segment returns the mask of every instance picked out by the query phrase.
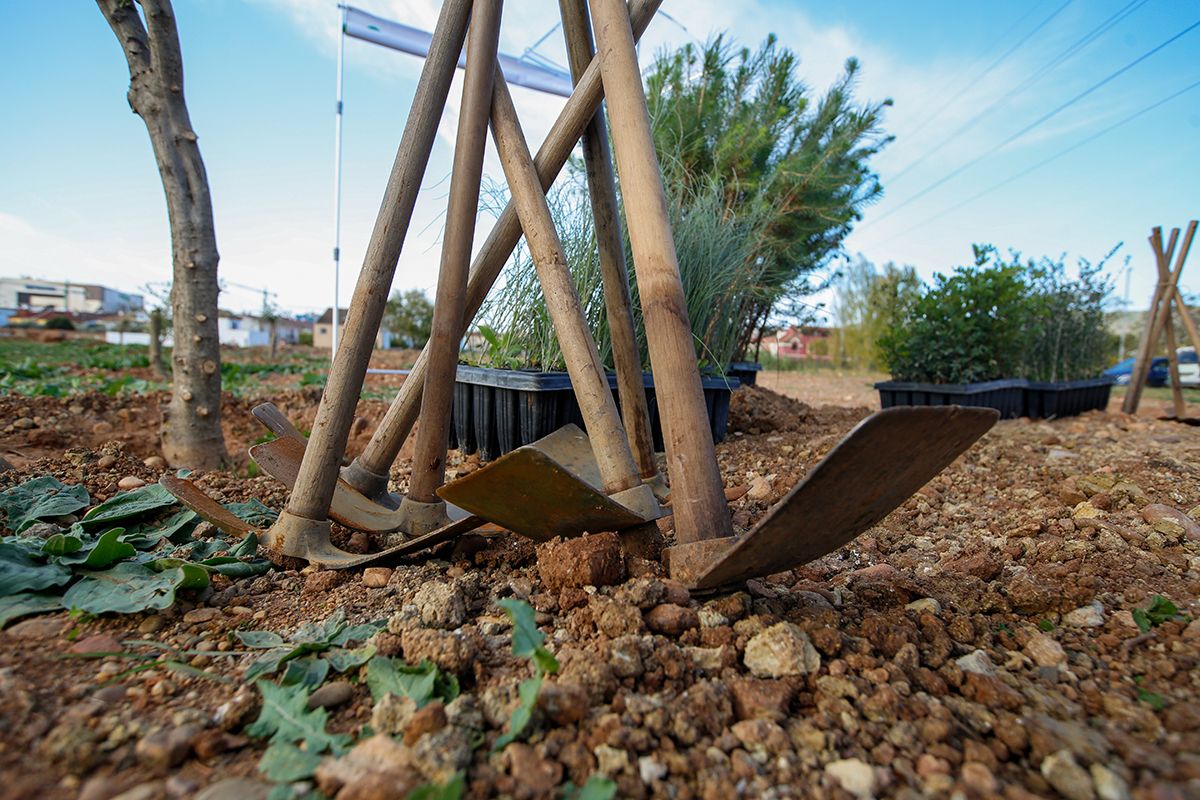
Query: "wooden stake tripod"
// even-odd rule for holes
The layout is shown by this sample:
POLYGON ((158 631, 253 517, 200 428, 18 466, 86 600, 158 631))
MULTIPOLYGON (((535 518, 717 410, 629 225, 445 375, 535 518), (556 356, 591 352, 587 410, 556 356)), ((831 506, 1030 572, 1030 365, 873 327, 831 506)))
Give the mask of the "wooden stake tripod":
POLYGON ((1178 286, 1182 271, 1199 223, 1194 219, 1188 225, 1177 255, 1175 251, 1181 229, 1173 229, 1164 249, 1161 227, 1155 227, 1148 239, 1155 256, 1158 279, 1151 301, 1146 328, 1140 341, 1133 371, 1122 407, 1125 413, 1136 413, 1160 335, 1165 337, 1174 414, 1177 419, 1186 416, 1186 408, 1182 393, 1174 328, 1172 321, 1172 303, 1181 319, 1193 346, 1200 354, 1200 333, 1191 317, 1178 286), (1170 266, 1173 254, 1175 258, 1174 270, 1170 266))

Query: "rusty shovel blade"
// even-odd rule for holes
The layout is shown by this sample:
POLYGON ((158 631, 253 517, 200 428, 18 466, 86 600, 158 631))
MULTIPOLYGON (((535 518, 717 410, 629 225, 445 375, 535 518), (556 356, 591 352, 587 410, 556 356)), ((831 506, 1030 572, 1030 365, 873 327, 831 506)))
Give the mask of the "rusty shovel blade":
MULTIPOLYGON (((329 516, 344 526, 367 532, 387 532, 403 530, 408 526, 409 518, 404 512, 382 506, 358 491, 346 481, 339 477, 336 484, 329 511, 329 516)), ((290 489, 294 488, 305 450, 304 440, 285 435, 269 442, 252 446, 248 451, 251 457, 265 473, 278 480, 290 489)), ((453 522, 470 516, 461 509, 448 504, 446 513, 453 522)))
POLYGON ((570 537, 586 532, 615 531, 640 525, 650 521, 603 494, 598 467, 588 437, 576 425, 569 425, 535 442, 518 448, 472 473, 436 490, 439 496, 471 513, 535 541, 545 541, 557 536, 570 537))
POLYGON ((884 518, 957 458, 993 426, 1000 414, 990 409, 950 406, 946 407, 898 407, 879 411, 861 422, 800 481, 747 535, 735 541, 695 578, 692 588, 703 591, 791 569, 833 552, 884 518))
MULTIPOLYGON (((483 518, 468 516, 422 536, 416 537, 388 549, 371 554, 356 554, 341 550, 325 537, 318 541, 310 541, 304 554, 297 556, 325 568, 338 569, 374 565, 393 565, 403 558, 456 538, 485 524, 483 518)), ((193 481, 173 476, 163 476, 159 482, 182 504, 226 534, 240 538, 253 534, 257 536, 260 544, 276 550, 276 537, 271 530, 260 529, 242 520, 207 495, 193 481)))

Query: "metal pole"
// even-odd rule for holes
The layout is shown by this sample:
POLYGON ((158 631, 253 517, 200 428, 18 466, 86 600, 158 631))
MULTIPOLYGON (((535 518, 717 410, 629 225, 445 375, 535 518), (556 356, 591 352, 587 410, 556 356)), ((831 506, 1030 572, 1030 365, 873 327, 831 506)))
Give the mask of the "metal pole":
POLYGON ((343 101, 343 78, 346 8, 344 4, 338 4, 339 16, 336 82, 335 128, 334 143, 335 154, 334 165, 334 241, 333 252, 334 284, 332 314, 331 360, 336 353, 338 344, 339 312, 340 247, 342 142, 343 101))

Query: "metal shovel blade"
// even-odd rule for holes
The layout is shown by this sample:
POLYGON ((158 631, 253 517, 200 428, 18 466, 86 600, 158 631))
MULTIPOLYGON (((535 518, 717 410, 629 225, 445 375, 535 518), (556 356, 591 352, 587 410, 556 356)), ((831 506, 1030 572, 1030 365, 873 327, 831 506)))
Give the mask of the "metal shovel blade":
MULTIPOLYGON (((404 529, 409 518, 400 511, 386 508, 375 502, 358 491, 346 481, 339 476, 328 513, 331 518, 345 526, 367 532, 388 532, 404 529)), ((269 442, 253 446, 249 449, 250 456, 265 472, 292 490, 298 475, 305 449, 304 440, 285 435, 269 442)), ((468 518, 469 514, 461 509, 448 504, 447 514, 452 521, 468 518)))
POLYGON ((950 406, 946 407, 894 407, 876 413, 861 422, 798 483, 746 536, 738 540, 695 580, 693 589, 710 589, 795 568, 838 549, 881 520, 944 469, 992 427, 1000 415, 991 409, 950 406))
POLYGON ((437 490, 439 496, 471 513, 535 541, 545 541, 558 536, 570 537, 585 532, 614 531, 642 524, 648 520, 606 496, 602 491, 599 472, 588 437, 575 424, 567 426, 533 443, 518 448, 478 470, 437 490))
MULTIPOLYGON (((326 568, 338 569, 372 565, 391 565, 405 557, 453 539, 485 524, 485 520, 474 516, 468 516, 436 530, 380 552, 365 554, 350 553, 334 546, 326 537, 319 541, 309 541, 306 553, 300 557, 326 568)), ((191 481, 173 476, 163 476, 159 482, 182 504, 226 534, 241 538, 254 533, 261 543, 270 548, 275 548, 275 537, 271 530, 263 530, 243 521, 207 495, 191 481)))

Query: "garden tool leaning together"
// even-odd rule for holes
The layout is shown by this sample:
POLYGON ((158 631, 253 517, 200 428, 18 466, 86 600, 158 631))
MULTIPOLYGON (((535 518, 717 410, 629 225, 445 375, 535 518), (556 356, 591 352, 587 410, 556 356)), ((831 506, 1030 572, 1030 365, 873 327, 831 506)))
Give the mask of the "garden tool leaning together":
POLYGON ((666 553, 671 574, 701 591, 796 567, 841 546, 888 514, 995 424, 994 411, 953 407, 888 409, 864 420, 745 536, 734 539, 711 436, 634 44, 658 6, 658 0, 590 0, 598 51, 594 54, 585 0, 559 0, 575 88, 537 156, 531 156, 495 53, 500 0, 450 0, 444 5, 372 239, 311 439, 306 441, 274 406, 259 406, 254 414, 281 438, 251 450, 264 469, 293 488, 285 511, 270 531, 251 531, 186 481, 163 479, 169 489, 213 523, 234 533, 257 533, 279 551, 327 566, 344 567, 406 555, 489 521, 536 540, 602 530, 621 530, 628 546, 658 534, 651 522, 662 513, 654 489, 663 490, 651 447, 606 130, 598 108, 602 91, 607 101, 665 445, 676 543, 666 553), (459 342, 523 230, 588 432, 570 426, 514 451, 454 483, 443 485, 449 407, 459 342), (339 475, 349 427, 432 138, 471 12, 464 92, 435 312, 434 333, 363 454, 339 475), (624 418, 623 425, 576 294, 544 194, 581 135, 624 418), (477 207, 483 136, 490 109, 492 133, 512 196, 468 273, 466 267, 477 207), (422 535, 367 557, 342 552, 329 542, 329 516, 354 528, 422 535), (409 496, 398 498, 386 491, 388 473, 421 408, 409 496))

